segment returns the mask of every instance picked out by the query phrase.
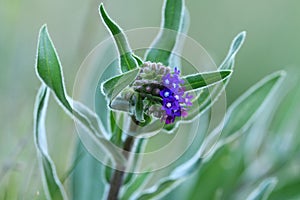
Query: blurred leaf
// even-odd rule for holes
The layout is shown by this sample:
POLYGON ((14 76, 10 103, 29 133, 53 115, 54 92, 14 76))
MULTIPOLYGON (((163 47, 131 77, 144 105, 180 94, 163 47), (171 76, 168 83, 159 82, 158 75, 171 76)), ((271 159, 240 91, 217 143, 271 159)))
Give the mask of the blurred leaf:
POLYGON ((95 149, 95 146, 87 147, 89 151, 93 151, 96 152, 101 150, 104 151, 113 157, 115 160, 124 161, 124 157, 112 146, 106 137, 108 137, 97 115, 88 108, 82 104, 78 102, 74 101, 66 94, 63 80, 63 76, 61 66, 57 54, 49 36, 46 26, 43 26, 40 31, 38 48, 37 57, 37 64, 36 66, 38 75, 41 79, 53 92, 55 96, 59 103, 71 117, 75 119, 83 128, 88 130, 85 136, 85 139, 92 143, 96 144, 97 149, 95 149))
POLYGON ((128 185, 125 190, 125 193, 122 195, 121 200, 129 200, 131 196, 132 197, 134 193, 138 191, 138 189, 144 185, 148 179, 151 173, 145 172, 147 173, 140 174, 136 174, 136 177, 131 184, 128 185))
POLYGON ((268 199, 269 196, 272 191, 277 183, 277 179, 275 178, 268 178, 264 180, 263 180, 255 190, 253 190, 247 198, 246 200, 264 200, 268 199))
POLYGON ((138 64, 136 60, 129 45, 125 35, 121 28, 112 20, 110 18, 107 14, 104 8, 103 3, 101 3, 99 9, 100 15, 104 23, 107 27, 113 37, 119 52, 120 58, 120 63, 122 72, 126 72, 131 70, 137 68, 138 64))
POLYGON ((85 200, 83 199, 94 200, 103 199, 106 191, 105 190, 106 184, 105 186, 103 175, 104 166, 97 160, 89 154, 80 141, 76 144, 75 155, 82 155, 82 157, 78 163, 76 163, 74 170, 71 177, 71 192, 73 200, 85 200))
POLYGON ((229 108, 226 114, 224 121, 224 127, 222 123, 210 134, 208 138, 204 140, 203 151, 207 152, 211 150, 212 146, 214 146, 214 150, 209 153, 210 155, 208 159, 213 155, 216 150, 225 144, 231 142, 241 134, 253 121, 257 115, 261 110, 262 107, 266 106, 268 101, 270 97, 278 88, 281 82, 284 77, 285 73, 281 71, 279 71, 268 76, 263 79, 253 86, 245 93, 236 100, 229 108), (221 132, 220 139, 219 137, 220 131, 221 132), (217 142, 216 146, 213 145, 217 142))
POLYGON ((146 61, 156 62, 160 62, 167 66, 169 65, 169 61, 172 51, 175 47, 177 39, 178 33, 182 25, 181 23, 182 21, 184 10, 184 0, 165 0, 163 11, 163 15, 160 33, 157 36, 146 55, 146 61))
POLYGON ((143 64, 144 63, 142 59, 136 55, 134 53, 133 56, 136 60, 139 66, 141 67, 143 64))
POLYGON ((285 75, 284 71, 280 71, 267 76, 249 89, 232 104, 229 108, 226 115, 222 132, 221 137, 222 140, 227 139, 231 136, 234 136, 237 132, 245 127, 255 119, 255 117, 259 112, 261 107, 267 106, 267 98, 271 96, 278 88, 285 75))
POLYGON ((64 189, 62 184, 59 179, 56 172, 55 166, 48 152, 47 141, 45 127, 45 122, 47 107, 49 96, 49 92, 46 86, 42 85, 37 95, 36 99, 34 115, 34 139, 39 161, 42 178, 45 192, 48 199, 56 199, 58 200, 63 199, 67 199, 66 193, 64 189))
POLYGON ((298 176, 296 180, 294 180, 290 181, 277 189, 277 187, 276 186, 276 190, 271 193, 269 199, 272 200, 292 199, 300 199, 296 197, 299 197, 300 179, 298 176))
POLYGON ((223 81, 229 77, 232 73, 232 71, 230 70, 223 70, 225 71, 208 72, 204 73, 200 73, 189 75, 181 78, 185 81, 183 86, 186 88, 186 91, 201 89, 215 84, 219 82, 223 81))
POLYGON ((110 106, 112 102, 122 90, 132 83, 139 72, 139 69, 135 69, 130 71, 114 77, 104 82, 101 87, 103 92, 107 97, 110 101, 109 105, 110 103, 110 106))

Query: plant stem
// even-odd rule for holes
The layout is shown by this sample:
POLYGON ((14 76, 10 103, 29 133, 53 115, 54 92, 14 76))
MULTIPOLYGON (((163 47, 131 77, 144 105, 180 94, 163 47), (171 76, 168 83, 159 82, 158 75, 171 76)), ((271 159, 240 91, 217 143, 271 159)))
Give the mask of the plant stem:
MULTIPOLYGON (((112 178, 110 184, 110 188, 107 200, 117 200, 119 195, 120 190, 123 183, 123 179, 125 174, 125 166, 123 165, 124 166, 119 166, 119 168, 115 170, 112 178), (119 169, 121 170, 118 170, 119 169)), ((128 135, 124 143, 123 150, 124 150, 123 153, 126 159, 128 159, 128 151, 129 153, 132 149, 134 142, 134 137, 129 135, 128 135)), ((132 117, 133 121, 137 124, 139 123, 132 117)))

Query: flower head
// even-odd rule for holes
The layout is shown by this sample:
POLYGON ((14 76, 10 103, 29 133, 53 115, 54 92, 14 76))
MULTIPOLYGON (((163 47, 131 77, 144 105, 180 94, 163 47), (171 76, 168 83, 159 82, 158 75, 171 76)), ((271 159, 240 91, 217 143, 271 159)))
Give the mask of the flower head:
POLYGON ((174 123, 177 116, 178 117, 187 117, 188 113, 187 107, 192 105, 192 100, 193 96, 185 92, 185 87, 183 87, 184 81, 180 76, 180 70, 175 66, 173 73, 170 67, 166 67, 160 63, 145 62, 141 70, 136 79, 132 84, 133 90, 142 94, 143 98, 147 99, 148 105, 144 107, 146 113, 155 117, 159 118, 167 124, 174 123))

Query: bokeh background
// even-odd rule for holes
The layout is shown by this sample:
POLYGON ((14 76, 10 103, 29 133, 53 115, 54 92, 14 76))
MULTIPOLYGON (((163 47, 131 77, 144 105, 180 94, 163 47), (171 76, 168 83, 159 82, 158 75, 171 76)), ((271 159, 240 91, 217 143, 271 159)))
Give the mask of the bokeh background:
MULTIPOLYGON (((72 88, 76 73, 85 57, 98 43, 107 38, 108 34, 98 15, 98 6, 101 1, 90 0, 84 1, 72 0, 74 1, 0 0, 0 91, 1 95, 0 126, 0 198, 15 199, 31 199, 33 196, 38 199, 41 192, 41 184, 32 134, 33 114, 32 115, 35 96, 40 84, 34 70, 38 32, 40 27, 46 23, 61 59, 65 75, 65 80, 68 92, 72 94, 72 88)), ((196 40, 207 50, 217 65, 221 63, 226 54, 231 41, 236 34, 243 30, 247 31, 246 41, 237 57, 235 71, 226 93, 229 105, 233 101, 248 88, 266 75, 276 70, 287 69, 293 76, 291 83, 295 83, 300 72, 300 14, 299 10, 300 4, 298 0, 284 1, 280 0, 251 1, 229 0, 224 1, 194 0, 187 0, 186 4, 190 12, 191 23, 188 35, 196 40)), ((63 177, 70 164, 75 142, 77 138, 72 121, 56 104, 52 99, 50 103, 47 125, 50 152, 57 166, 58 174, 63 177)), ((107 10, 124 30, 146 27, 159 27, 163 0, 110 0, 104 2, 107 10)), ((297 98, 297 89, 287 96, 289 100, 282 107, 279 116, 288 113, 287 119, 297 120, 300 116, 298 108, 300 104, 293 101, 297 98)), ((224 150, 227 157, 216 161, 216 165, 224 166, 226 170, 238 171, 229 164, 234 162, 236 157, 228 157, 229 152, 236 152, 239 147, 235 146, 224 150)), ((296 171, 293 175, 296 189, 300 187, 299 163, 296 158, 296 171)), ((202 181, 194 180, 192 193, 200 194, 193 197, 201 197, 201 187, 202 181)), ((213 174, 220 176, 220 170, 216 170, 213 174)), ((212 183, 211 191, 218 189, 212 183)), ((281 123, 282 118, 278 117, 276 123, 281 123)), ((295 128, 295 132, 299 134, 299 128, 295 128)), ((298 153, 294 153, 299 162, 298 153)), ((213 197, 208 195, 204 199, 213 197)))

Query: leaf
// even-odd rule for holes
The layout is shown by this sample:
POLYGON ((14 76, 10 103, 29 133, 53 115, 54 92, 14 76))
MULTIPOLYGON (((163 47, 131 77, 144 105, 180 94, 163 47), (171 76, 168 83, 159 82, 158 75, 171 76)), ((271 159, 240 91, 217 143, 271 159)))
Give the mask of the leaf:
POLYGON ((44 188, 48 200, 49 199, 67 199, 67 196, 62 184, 59 179, 56 172, 55 166, 48 152, 47 142, 46 135, 45 126, 45 122, 47 107, 49 96, 49 92, 46 86, 42 85, 39 90, 36 98, 34 114, 34 140, 38 156, 38 159, 40 166, 44 188))
POLYGON ((194 90, 213 85, 219 82, 223 81, 229 77, 232 73, 232 71, 230 70, 223 70, 221 71, 211 72, 203 73, 199 73, 190 75, 183 77, 183 79, 185 82, 183 86, 186 88, 186 91, 194 90))
POLYGON ((82 199, 96 200, 104 198, 106 185, 103 181, 103 171, 104 166, 89 153, 84 147, 82 143, 78 140, 75 150, 74 156, 80 155, 82 157, 78 163, 74 160, 75 167, 71 177, 71 192, 73 200, 84 200, 82 199))
POLYGON ((38 50, 36 67, 37 73, 41 79, 48 87, 52 89, 57 97, 64 106, 65 107, 72 113, 72 109, 68 101, 65 96, 65 88, 63 84, 58 84, 62 82, 63 82, 63 78, 61 74, 61 69, 60 67, 61 65, 54 47, 48 34, 47 28, 45 24, 40 30, 38 46, 38 50))
POLYGON ((277 89, 285 75, 285 72, 279 71, 268 76, 263 79, 253 86, 245 93, 236 100, 229 108, 226 114, 224 121, 224 127, 222 123, 213 131, 205 141, 203 148, 206 151, 210 150, 212 144, 215 144, 216 141, 219 140, 213 151, 209 153, 208 159, 213 155, 216 150, 225 144, 230 142, 236 138, 252 123, 255 118, 259 113, 262 107, 266 106, 270 97, 277 89), (219 139, 220 130, 222 132, 219 139))
POLYGON ((110 106, 112 102, 122 90, 132 83, 137 75, 139 71, 139 69, 135 69, 130 71, 116 76, 108 80, 102 84, 101 88, 104 95, 106 95, 110 102, 110 106))
POLYGON ((81 127, 87 131, 86 135, 80 135, 82 140, 82 136, 83 138, 90 143, 90 146, 85 146, 88 150, 96 154, 100 150, 104 151, 113 157, 113 159, 118 160, 123 163, 124 157, 121 153, 117 152, 115 148, 111 145, 107 138, 107 135, 97 115, 88 108, 82 104, 78 102, 74 101, 66 94, 63 80, 63 76, 59 59, 56 52, 53 44, 49 36, 46 26, 42 26, 39 36, 39 40, 37 56, 37 65, 36 63, 37 74, 40 78, 42 82, 46 84, 53 92, 56 98, 59 103, 65 110, 68 114, 78 122, 81 127), (96 145, 97 149, 94 149, 96 145))
POLYGON ((146 61, 156 62, 160 62, 167 66, 169 65, 171 54, 172 51, 175 47, 177 39, 178 33, 182 25, 181 23, 182 21, 184 9, 184 0, 165 0, 163 11, 163 17, 161 26, 161 30, 152 44, 149 50, 146 54, 146 61))
MULTIPOLYGON (((194 118, 199 116, 202 114, 214 104, 222 93, 227 85, 230 79, 230 77, 223 81, 223 83, 215 85, 215 86, 208 88, 204 88, 200 95, 195 99, 193 101, 193 106, 190 108, 188 117, 182 120, 187 121, 194 119, 194 118)), ((234 38, 231 44, 231 46, 226 57, 222 63, 219 67, 219 70, 233 70, 235 57, 237 53, 241 47, 245 39, 246 34, 245 32, 241 32, 234 38)))
POLYGON ((144 122, 145 121, 144 117, 143 106, 143 101, 141 96, 138 92, 136 95, 135 110, 135 116, 136 120, 140 122, 144 122))
POLYGON ((226 57, 222 63, 219 68, 221 70, 231 69, 232 70, 234 66, 234 63, 235 57, 237 53, 240 49, 245 40, 246 34, 245 30, 244 32, 239 33, 233 40, 233 42, 232 42, 228 53, 226 57))
POLYGON ((246 200, 264 200, 268 199, 269 196, 272 191, 275 187, 277 183, 277 179, 275 178, 268 178, 264 180, 263 180, 256 189, 253 190, 247 198, 246 200))
POLYGON ((139 188, 143 186, 147 181, 149 179, 149 175, 151 175, 151 173, 147 172, 145 173, 135 175, 137 176, 129 186, 125 188, 125 193, 122 195, 121 200, 129 200, 133 195, 133 194, 137 192, 139 188))
POLYGON ((114 39, 116 45, 120 56, 120 62, 121 70, 122 72, 126 72, 134 69, 137 68, 138 64, 135 58, 129 45, 126 37, 123 31, 107 14, 104 8, 103 3, 101 3, 99 9, 100 15, 104 23, 107 27, 111 34, 114 39))
POLYGON ((249 89, 249 90, 237 99, 229 108, 225 118, 224 126, 222 132, 221 139, 227 138, 233 135, 253 121, 255 117, 259 112, 261 107, 267 106, 268 99, 278 88, 286 74, 282 71, 280 71, 267 76, 249 89))

